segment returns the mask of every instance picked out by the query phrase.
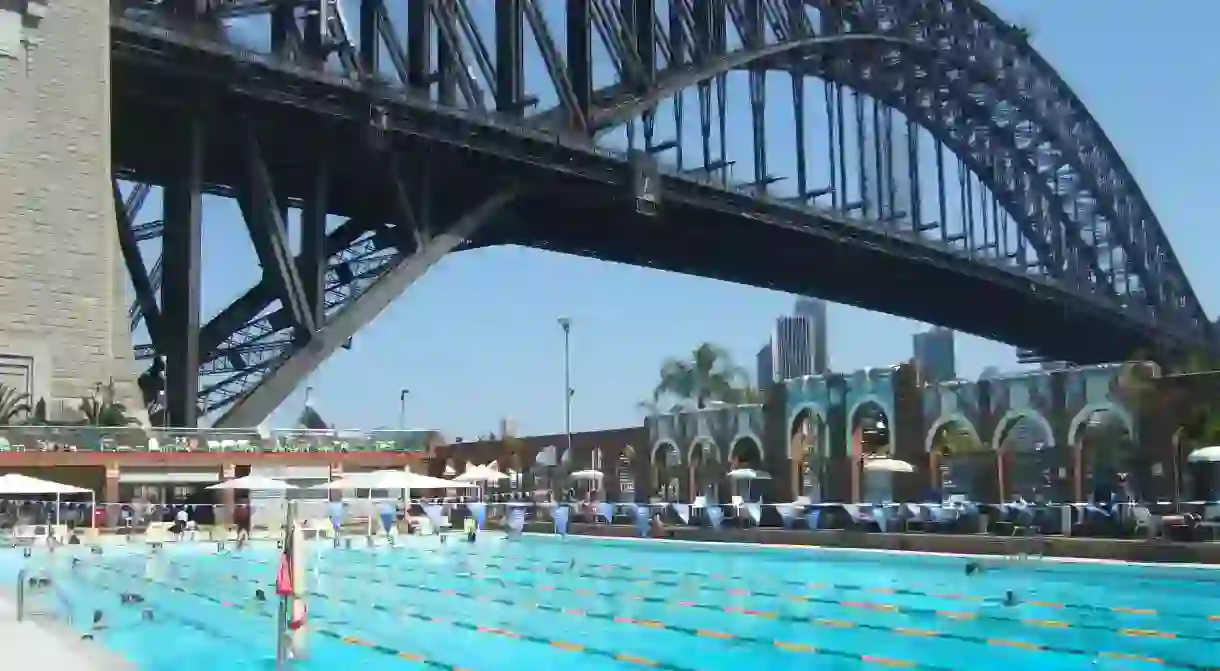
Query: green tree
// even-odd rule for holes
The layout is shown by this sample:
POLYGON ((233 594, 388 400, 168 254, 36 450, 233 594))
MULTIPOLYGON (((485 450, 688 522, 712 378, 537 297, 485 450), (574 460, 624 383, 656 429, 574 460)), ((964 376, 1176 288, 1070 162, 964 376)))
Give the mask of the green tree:
POLYGON ((137 419, 129 416, 124 405, 118 401, 114 382, 112 380, 104 385, 99 384, 92 395, 80 399, 79 411, 84 417, 84 425, 98 427, 124 427, 139 423, 137 419))
POLYGON ((672 358, 665 361, 661 368, 659 381, 653 392, 653 403, 658 405, 663 398, 674 398, 680 405, 702 409, 714 402, 739 403, 744 396, 744 390, 747 386, 748 376, 742 368, 734 363, 725 348, 709 343, 703 343, 692 352, 689 358, 672 358))
POLYGON ((11 425, 24 416, 30 414, 32 410, 30 402, 32 397, 27 393, 21 392, 14 388, 4 385, 0 385, 0 426, 6 426, 11 425))

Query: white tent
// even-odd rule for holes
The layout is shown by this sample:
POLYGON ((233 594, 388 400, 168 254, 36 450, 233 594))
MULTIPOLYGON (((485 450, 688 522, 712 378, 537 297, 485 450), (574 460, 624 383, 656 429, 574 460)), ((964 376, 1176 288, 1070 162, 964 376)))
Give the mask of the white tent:
POLYGON ((864 460, 863 468, 865 471, 872 472, 905 473, 913 473, 915 469, 913 465, 908 462, 896 459, 888 458, 873 458, 864 460))
POLYGON ((488 466, 477 465, 470 465, 465 472, 454 479, 460 482, 488 482, 509 479, 510 476, 488 466))
POLYGON ((60 498, 66 494, 90 494, 91 504, 89 517, 91 526, 96 526, 96 517, 94 512, 96 508, 96 495, 93 490, 41 479, 14 473, 8 473, 0 477, 0 496, 10 495, 55 494, 55 522, 59 523, 60 498))
POLYGON ((280 480, 257 475, 251 475, 238 478, 211 485, 207 489, 213 490, 243 490, 266 491, 282 491, 298 488, 294 485, 280 480))
MULTIPOLYGON (((478 487, 474 484, 454 481, 417 474, 403 470, 382 470, 366 473, 359 473, 310 488, 312 489, 335 490, 368 489, 370 501, 373 489, 402 490, 407 493, 411 490, 465 488, 478 487)), ((372 514, 369 518, 369 534, 372 535, 372 514)))

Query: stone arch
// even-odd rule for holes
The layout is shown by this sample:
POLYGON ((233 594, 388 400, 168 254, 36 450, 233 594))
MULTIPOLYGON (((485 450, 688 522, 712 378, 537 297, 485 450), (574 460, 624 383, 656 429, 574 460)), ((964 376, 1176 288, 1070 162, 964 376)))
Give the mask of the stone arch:
POLYGON ((1051 442, 1055 441, 1055 434, 1049 421, 1039 412, 1031 408, 1009 409, 995 425, 991 441, 992 449, 998 452, 1004 435, 1004 429, 1013 423, 1022 418, 1032 421, 1039 426, 1051 442))
POLYGON ((974 440, 980 445, 984 444, 980 437, 974 424, 960 412, 957 412, 952 414, 943 416, 936 420, 932 425, 926 434, 925 441, 925 452, 931 452, 937 433, 941 429, 946 426, 953 424, 961 425, 974 440))
POLYGON ((795 423, 803 413, 807 413, 813 418, 819 419, 824 427, 828 425, 828 415, 823 405, 813 402, 807 402, 795 406, 788 414, 786 423, 787 431, 785 446, 789 456, 791 456, 792 444, 792 438, 794 434, 795 423))
POLYGON ((702 495, 709 496, 709 501, 714 502, 718 500, 718 480, 722 473, 721 469, 711 470, 711 465, 720 465, 722 461, 719 447, 715 441, 709 437, 703 436, 693 440, 687 455, 689 490, 692 497, 702 495))
POLYGON ((750 433, 741 433, 734 437, 730 445, 729 456, 730 462, 737 456, 739 446, 750 445, 757 453, 757 461, 754 466, 759 469, 762 469, 765 459, 765 452, 761 440, 756 436, 750 433))
POLYGON ((789 485, 793 496, 804 496, 815 502, 820 502, 827 485, 829 454, 828 424, 825 415, 816 404, 806 404, 789 419, 787 437, 787 456, 789 464, 790 480, 789 485), (808 440, 809 436, 802 440, 801 451, 797 451, 797 436, 800 435, 806 423, 810 425, 813 440, 808 440))
POLYGON ((1134 439, 1136 434, 1133 420, 1127 410, 1120 405, 1111 401, 1103 401, 1088 404, 1084 407, 1074 416, 1069 425, 1068 436, 1068 444, 1075 447, 1080 433, 1093 415, 1104 412, 1113 413, 1122 423, 1130 436, 1134 439))
POLYGON ((636 453, 634 447, 628 444, 623 447, 617 456, 615 465, 616 473, 616 479, 621 500, 634 500, 635 490, 635 479, 636 453))
POLYGON ((895 440, 896 430, 894 424, 894 416, 892 407, 877 395, 873 393, 869 393, 858 399, 850 408, 846 415, 845 438, 850 450, 853 433, 857 427, 857 413, 863 408, 870 405, 877 407, 884 417, 888 438, 887 445, 889 453, 893 453, 896 445, 895 440))
POLYGON ((654 492, 663 490, 667 497, 676 496, 678 492, 673 491, 675 482, 680 483, 677 473, 680 472, 683 459, 681 449, 671 439, 661 439, 654 444, 649 465, 654 492))

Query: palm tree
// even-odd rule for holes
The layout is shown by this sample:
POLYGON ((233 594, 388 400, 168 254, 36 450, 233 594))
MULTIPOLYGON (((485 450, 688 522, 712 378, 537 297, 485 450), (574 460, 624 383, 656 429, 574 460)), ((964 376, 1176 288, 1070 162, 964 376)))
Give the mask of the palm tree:
POLYGON ((21 392, 14 388, 0 384, 0 425, 6 426, 12 424, 21 416, 30 414, 32 409, 30 404, 31 398, 30 394, 21 392))
POLYGON ((93 427, 124 427, 139 423, 138 419, 128 416, 125 406, 116 400, 116 389, 112 379, 105 385, 98 384, 94 393, 88 397, 82 397, 79 410, 84 417, 84 424, 93 427))
POLYGON ((742 368, 735 364, 726 350, 712 343, 703 343, 693 351, 689 359, 670 358, 662 365, 659 382, 652 393, 654 403, 665 397, 675 398, 684 404, 703 409, 711 402, 737 403, 741 401, 743 383, 748 377, 742 368))

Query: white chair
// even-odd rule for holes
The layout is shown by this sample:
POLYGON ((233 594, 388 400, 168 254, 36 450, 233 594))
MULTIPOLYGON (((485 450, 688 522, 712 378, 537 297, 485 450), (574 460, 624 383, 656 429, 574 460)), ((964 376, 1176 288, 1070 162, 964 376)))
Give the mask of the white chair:
POLYGON ((1213 504, 1205 506, 1202 516, 1202 519, 1198 525, 1199 528, 1208 530, 1211 539, 1215 539, 1220 528, 1220 505, 1213 504))
POLYGON ((1142 529, 1146 531, 1149 538, 1155 538, 1161 534, 1161 520, 1159 516, 1154 516, 1148 508, 1144 506, 1135 506, 1131 512, 1136 522, 1134 531, 1137 533, 1142 529))
POLYGON ((150 452, 161 452, 160 442, 154 437, 150 437, 147 442, 147 450, 150 452))

